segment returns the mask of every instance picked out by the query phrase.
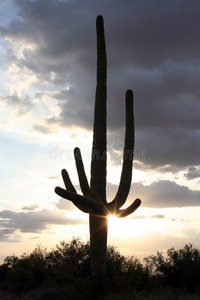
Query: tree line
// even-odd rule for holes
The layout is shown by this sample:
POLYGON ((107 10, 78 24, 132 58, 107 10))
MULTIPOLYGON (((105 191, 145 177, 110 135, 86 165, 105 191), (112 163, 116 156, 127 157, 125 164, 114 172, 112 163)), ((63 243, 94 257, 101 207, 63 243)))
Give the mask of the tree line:
POLYGON ((14 255, 6 257, 3 264, 0 265, 0 290, 4 290, 19 294, 26 293, 32 294, 34 299, 48 300, 59 299, 96 299, 95 296, 102 297, 109 293, 121 295, 134 295, 142 290, 147 295, 157 289, 169 287, 175 289, 180 289, 191 293, 196 291, 200 286, 200 250, 193 247, 192 244, 187 244, 181 249, 169 248, 166 253, 159 252, 155 255, 151 255, 145 258, 142 262, 134 256, 128 257, 122 256, 114 246, 108 246, 106 258, 107 268, 107 276, 100 280, 91 276, 90 259, 90 247, 89 242, 83 243, 79 238, 75 238, 68 242, 62 241, 56 248, 48 252, 43 246, 37 246, 33 252, 29 254, 24 253, 19 257, 14 255))

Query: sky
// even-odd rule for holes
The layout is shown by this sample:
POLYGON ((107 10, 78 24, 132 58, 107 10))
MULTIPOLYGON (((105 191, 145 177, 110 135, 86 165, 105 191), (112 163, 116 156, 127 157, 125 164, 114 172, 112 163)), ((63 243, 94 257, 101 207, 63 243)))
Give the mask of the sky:
POLYGON ((75 208, 72 203, 54 194, 55 186, 63 186, 61 170, 66 168, 74 185, 80 190, 73 154, 73 149, 78 146, 81 150, 87 175, 90 179, 90 169, 94 105, 96 78, 96 41, 95 24, 97 15, 103 14, 106 34, 108 69, 108 123, 107 202, 111 201, 115 195, 120 178, 124 140, 124 96, 127 89, 134 90, 136 142, 132 184, 130 193, 125 206, 130 205, 135 198, 140 198, 142 203, 135 213, 123 219, 109 218, 108 244, 116 246, 122 255, 133 255, 140 258, 174 247, 183 247, 187 242, 200 249, 200 139, 200 38, 199 0, 169 0, 165 1, 153 0, 100 0, 2 0, 0 4, 0 163, 0 263, 7 255, 31 253, 38 244, 51 249, 62 240, 70 241, 74 237, 80 237, 83 242, 89 239, 88 215, 75 208))

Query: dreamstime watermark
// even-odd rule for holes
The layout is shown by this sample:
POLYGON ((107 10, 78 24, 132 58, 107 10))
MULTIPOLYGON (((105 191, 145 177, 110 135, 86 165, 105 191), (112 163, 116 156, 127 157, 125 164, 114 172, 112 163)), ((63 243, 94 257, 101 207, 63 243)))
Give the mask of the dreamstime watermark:
MULTIPOLYGON (((105 160, 106 156, 112 161, 126 159, 132 159, 140 161, 144 161, 147 160, 147 154, 148 154, 147 150, 143 149, 139 150, 124 150, 125 143, 122 141, 118 141, 115 147, 111 147, 106 151, 100 152, 97 150, 89 151, 91 150, 81 149, 81 154, 79 151, 75 151, 74 155, 76 156, 76 159, 80 160, 82 156, 83 160, 93 159, 100 160, 105 160)), ((53 147, 55 148, 50 149, 48 153, 48 157, 52 160, 68 160, 72 158, 72 150, 61 148, 57 146, 53 147)))

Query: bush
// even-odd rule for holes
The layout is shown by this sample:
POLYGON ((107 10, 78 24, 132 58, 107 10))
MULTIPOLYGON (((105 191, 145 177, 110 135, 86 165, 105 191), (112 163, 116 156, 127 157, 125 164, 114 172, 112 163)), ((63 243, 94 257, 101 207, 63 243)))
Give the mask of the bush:
POLYGON ((56 246, 56 250, 52 250, 47 256, 46 258, 47 262, 49 268, 54 274, 60 271, 62 272, 63 271, 67 273, 66 275, 67 277, 72 279, 84 276, 89 276, 90 274, 90 266, 89 247, 89 243, 85 244, 81 242, 81 240, 77 238, 78 239, 73 239, 71 242, 67 243, 63 241, 58 245, 56 246))
POLYGON ((4 288, 5 289, 15 292, 20 293, 34 288, 41 284, 45 280, 46 276, 46 249, 43 249, 39 246, 29 255, 24 254, 19 258, 15 256, 9 256, 4 260, 4 264, 0 266, 0 273, 4 272, 4 276, 0 277, 0 281, 4 288))
POLYGON ((200 287, 200 250, 193 248, 192 244, 186 244, 183 249, 179 249, 171 248, 167 250, 167 257, 164 257, 163 253, 157 252, 156 256, 152 255, 145 259, 147 265, 152 274, 161 274, 169 285, 175 288, 180 288, 188 290, 189 292, 193 292, 197 287, 200 287))
POLYGON ((165 256, 162 252, 157 252, 157 255, 151 255, 145 259, 146 268, 137 258, 123 256, 112 246, 108 246, 106 260, 107 258, 107 277, 101 280, 96 278, 91 278, 90 267, 90 250, 89 243, 84 243, 79 239, 74 239, 70 242, 62 241, 55 249, 47 253, 45 249, 39 246, 29 255, 24 254, 19 258, 15 256, 8 256, 0 267, 0 289, 4 290, 8 290, 19 294, 23 292, 34 294, 34 299, 72 299, 88 300, 93 299, 113 299, 126 299, 128 297, 134 298, 141 291, 145 293, 165 290, 167 285, 170 291, 180 290, 192 292, 200 286, 200 250, 193 248, 190 243, 182 249, 169 248, 165 256))

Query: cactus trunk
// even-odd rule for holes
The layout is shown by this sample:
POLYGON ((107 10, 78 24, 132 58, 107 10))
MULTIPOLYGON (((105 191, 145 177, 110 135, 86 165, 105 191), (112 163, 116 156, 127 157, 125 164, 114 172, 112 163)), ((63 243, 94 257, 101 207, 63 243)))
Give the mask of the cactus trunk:
POLYGON ((91 173, 91 177, 90 188, 92 196, 98 199, 102 205, 106 203, 106 151, 107 147, 106 134, 106 112, 107 90, 106 84, 107 76, 107 63, 105 45, 105 38, 104 33, 103 18, 99 15, 96 22, 97 38, 97 82, 95 100, 94 122, 93 131, 93 146, 92 150, 91 173))
POLYGON ((101 208, 99 212, 95 213, 90 213, 89 221, 90 233, 91 270, 93 276, 101 277, 106 275, 106 260, 107 238, 107 217, 104 213, 104 207, 106 204, 106 151, 107 147, 106 134, 106 112, 107 90, 106 82, 107 78, 107 63, 104 31, 103 20, 102 16, 98 16, 96 21, 97 41, 97 82, 95 100, 94 122, 93 133, 93 146, 92 150, 91 173, 90 193, 90 197, 99 201, 101 208))
POLYGON ((90 214, 89 220, 90 232, 90 244, 91 266, 91 272, 92 276, 99 278, 105 277, 106 273, 106 257, 107 243, 107 239, 108 225, 107 216, 103 215, 94 215, 90 214))

